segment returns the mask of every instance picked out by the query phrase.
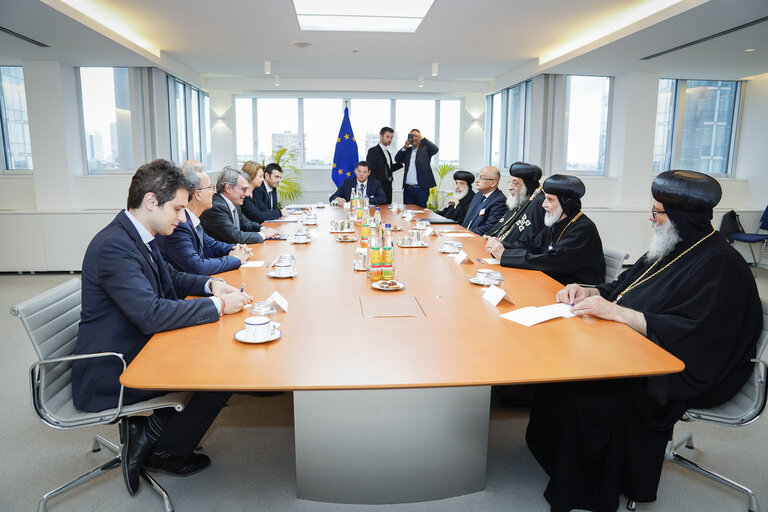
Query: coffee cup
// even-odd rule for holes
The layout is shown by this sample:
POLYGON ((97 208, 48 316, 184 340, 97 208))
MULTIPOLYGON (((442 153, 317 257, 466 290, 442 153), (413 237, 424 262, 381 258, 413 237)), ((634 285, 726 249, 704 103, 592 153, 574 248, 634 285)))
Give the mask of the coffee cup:
POLYGON ((245 331, 251 339, 258 340, 263 340, 269 337, 274 329, 268 317, 262 316, 253 316, 245 319, 245 331))
POLYGON ((293 263, 290 261, 281 261, 274 264, 275 271, 275 275, 279 277, 289 277, 293 275, 293 263))
POLYGON ((416 223, 416 228, 422 230, 424 230, 430 227, 430 225, 429 221, 425 220, 418 220, 416 223))
POLYGON ((294 243, 306 243, 307 241, 307 232, 305 231, 298 231, 293 235, 293 239, 294 243))
POLYGON ((490 269, 485 269, 481 268, 476 270, 476 278, 480 281, 484 283, 490 283, 492 280, 492 276, 494 271, 490 269))
POLYGON ((415 243, 420 243, 421 241, 422 235, 422 231, 414 229, 410 230, 409 231, 409 236, 411 240, 415 243))

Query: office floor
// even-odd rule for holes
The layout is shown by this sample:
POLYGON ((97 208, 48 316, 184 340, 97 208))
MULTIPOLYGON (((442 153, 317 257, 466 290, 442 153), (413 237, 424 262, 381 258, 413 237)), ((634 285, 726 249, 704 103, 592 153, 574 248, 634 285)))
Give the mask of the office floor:
MULTIPOLYGON (((549 508, 541 495, 546 485, 546 476, 525 447, 524 434, 528 411, 493 407, 490 427, 486 490, 466 496, 413 504, 369 506, 326 504, 296 499, 291 394, 272 397, 234 395, 203 442, 204 452, 211 456, 214 464, 202 473, 185 478, 157 476, 171 496, 176 512, 263 510, 336 512, 357 511, 448 512, 512 510, 517 511, 545 511, 549 508)), ((90 453, 90 441, 97 432, 116 441, 117 426, 111 426, 59 432, 39 422, 30 405, 27 370, 36 357, 19 321, 6 313, 12 305, 70 279, 70 274, 0 274, 0 374, 5 378, 0 393, 0 511, 34 511, 42 495, 109 457, 106 453, 90 453)), ((768 509, 768 418, 763 418, 744 428, 721 428, 695 423, 680 426, 678 430, 694 432, 697 449, 682 452, 755 490, 764 509, 768 509)), ((741 495, 668 463, 663 470, 657 503, 639 505, 640 512, 717 510, 721 511, 746 511, 748 502, 741 495)), ((121 511, 162 511, 162 502, 145 484, 134 498, 127 494, 117 469, 49 502, 51 512, 98 510, 121 511)), ((758 284, 762 297, 768 297, 768 270, 761 270, 758 284)))

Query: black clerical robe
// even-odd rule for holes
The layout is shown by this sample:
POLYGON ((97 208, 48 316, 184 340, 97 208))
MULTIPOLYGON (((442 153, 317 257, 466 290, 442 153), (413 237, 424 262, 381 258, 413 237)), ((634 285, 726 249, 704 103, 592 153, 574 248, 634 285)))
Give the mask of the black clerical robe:
POLYGON ((475 192, 471 190, 469 190, 466 196, 460 200, 457 205, 451 204, 437 213, 446 218, 454 220, 459 224, 463 222, 470 204, 474 196, 475 192))
POLYGON ((502 251, 501 266, 537 270, 541 271, 563 284, 575 283, 592 284, 604 283, 605 276, 605 264, 601 240, 597 229, 593 222, 581 212, 559 221, 550 227, 546 227, 537 234, 514 243, 512 248, 502 251))
POLYGON ((544 226, 544 211, 542 204, 545 196, 542 192, 533 197, 528 199, 524 204, 515 209, 508 211, 491 230, 489 230, 485 235, 500 238, 505 248, 511 248, 516 241, 525 239, 530 236, 538 234, 544 226))
POLYGON ((646 277, 675 260, 671 265, 632 290, 625 292, 651 265, 643 257, 615 281, 598 287, 601 296, 611 301, 624 294, 617 304, 642 312, 646 320, 648 338, 685 362, 684 372, 666 376, 550 385, 538 387, 526 437, 529 447, 551 478, 544 494, 554 510, 586 509, 596 511, 616 511, 621 493, 638 502, 654 501, 662 468, 666 441, 671 438, 674 424, 688 407, 710 407, 726 401, 739 391, 749 377, 762 324, 762 308, 754 280, 743 259, 717 232, 675 261, 689 247, 708 232, 682 241, 648 273, 646 277))

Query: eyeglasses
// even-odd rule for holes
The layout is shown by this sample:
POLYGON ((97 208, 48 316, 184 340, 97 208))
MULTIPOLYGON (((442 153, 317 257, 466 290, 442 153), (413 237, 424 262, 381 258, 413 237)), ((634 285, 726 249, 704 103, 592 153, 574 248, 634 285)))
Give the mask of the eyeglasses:
POLYGON ((204 187, 199 187, 195 190, 207 190, 214 191, 215 187, 212 183, 211 185, 204 187))
POLYGON ((656 220, 658 214, 665 214, 667 213, 663 210, 657 210, 654 208, 651 209, 651 214, 654 220, 656 220))
POLYGON ((490 178, 481 176, 477 176, 476 180, 481 181, 493 181, 493 178, 490 178))

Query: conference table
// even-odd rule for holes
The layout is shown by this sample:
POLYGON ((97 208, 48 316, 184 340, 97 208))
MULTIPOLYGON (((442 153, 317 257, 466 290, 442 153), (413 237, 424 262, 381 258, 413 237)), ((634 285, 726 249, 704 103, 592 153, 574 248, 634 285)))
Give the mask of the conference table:
MULTIPOLYGON (((243 328, 250 311, 224 316, 218 322, 155 334, 119 379, 127 387, 162 390, 293 391, 298 498, 341 503, 393 503, 431 500, 481 491, 485 486, 491 386, 659 375, 682 371, 684 363, 625 325, 588 317, 560 318, 529 327, 501 318, 500 314, 522 307, 550 305, 561 285, 541 272, 483 264, 485 240, 456 225, 433 224, 428 248, 394 248, 395 279, 406 284, 401 291, 374 290, 365 273, 353 270, 354 253, 360 243, 338 242, 329 222, 346 218, 346 210, 336 207, 316 208, 317 225, 306 227, 315 231, 312 242, 298 245, 281 239, 252 246, 255 260, 271 262, 281 253, 294 254, 298 276, 286 280, 267 277, 268 268, 242 268, 220 274, 230 285, 241 286, 259 302, 277 290, 288 302, 288 310, 270 316, 281 325, 282 337, 267 344, 239 343, 233 334, 243 328), (485 288, 468 282, 478 268, 490 268, 503 273, 502 287, 512 300, 495 305, 481 298, 485 288), (469 259, 462 263, 438 250, 446 240, 462 242, 469 259)), ((383 220, 406 230, 395 234, 396 241, 418 220, 439 217, 430 211, 407 205, 415 213, 412 222, 386 207, 381 208, 383 220)), ((283 234, 293 234, 300 225, 295 222, 269 223, 283 234)))

